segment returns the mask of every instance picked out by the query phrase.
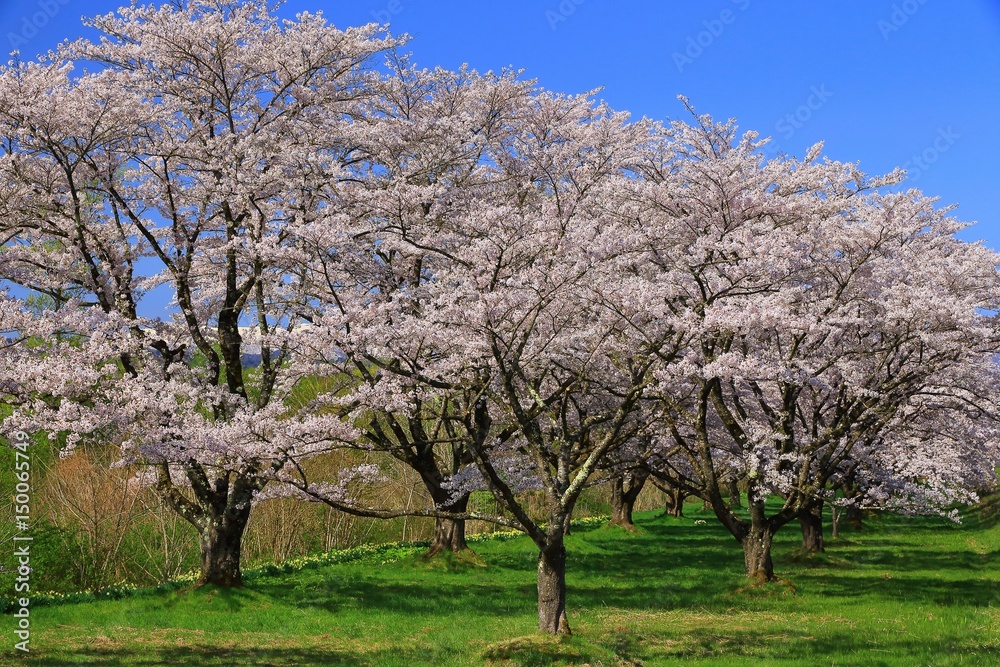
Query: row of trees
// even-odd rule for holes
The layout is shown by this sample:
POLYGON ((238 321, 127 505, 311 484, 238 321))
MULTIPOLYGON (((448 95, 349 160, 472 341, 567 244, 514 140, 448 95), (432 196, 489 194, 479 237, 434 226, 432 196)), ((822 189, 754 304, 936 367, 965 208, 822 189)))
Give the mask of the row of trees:
POLYGON ((420 70, 396 51, 403 42, 374 25, 339 31, 314 14, 278 21, 262 0, 191 0, 158 7, 131 7, 90 21, 105 38, 72 42, 34 62, 14 61, 0 71, 0 279, 17 288, 0 297, 0 329, 6 332, 0 390, 13 409, 3 428, 50 433, 69 452, 84 439, 121 443, 121 464, 130 464, 200 536, 202 582, 239 586, 241 540, 255 501, 290 494, 364 516, 433 515, 438 523, 432 552, 464 549, 464 521, 477 518, 523 530, 537 545, 539 624, 542 632, 567 632, 564 535, 576 501, 589 485, 611 478, 623 513, 647 477, 677 495, 703 498, 742 547, 749 578, 773 579, 770 546, 775 531, 797 519, 815 536, 823 505, 839 490, 847 505, 932 513, 969 499, 996 480, 997 254, 955 238, 962 225, 916 190, 898 191, 901 173, 870 179, 853 165, 822 159, 817 145, 803 158, 763 158, 758 136, 693 113, 693 123, 633 120, 586 95, 554 95, 511 72, 420 70), (340 449, 385 452, 417 472, 435 505, 408 509, 360 502, 357 490, 380 479, 377 465, 347 467, 334 480, 317 476, 317 458, 340 449), (504 511, 489 515, 468 511, 469 494, 487 488, 504 511), (153 319, 143 301, 171 295, 171 317, 153 319), (747 513, 736 512, 726 501, 734 484, 747 490, 747 513), (543 520, 525 508, 527 496, 543 499, 543 520))

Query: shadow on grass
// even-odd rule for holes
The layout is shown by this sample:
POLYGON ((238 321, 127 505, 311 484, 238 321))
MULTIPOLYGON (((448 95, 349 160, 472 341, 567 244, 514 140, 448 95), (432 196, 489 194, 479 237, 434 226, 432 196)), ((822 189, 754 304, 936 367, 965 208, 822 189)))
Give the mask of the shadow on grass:
POLYGON ((206 605, 206 611, 222 611, 236 613, 254 605, 256 596, 253 588, 221 588, 214 585, 205 585, 203 586, 180 589, 168 597, 164 597, 162 603, 164 607, 169 608, 183 606, 196 601, 200 604, 206 605))
POLYGON ((673 628, 662 626, 627 629, 621 626, 589 639, 533 635, 497 642, 488 646, 482 654, 482 658, 510 667, 537 667, 552 665, 606 664, 627 667, 648 664, 685 664, 689 661, 720 659, 726 664, 772 664, 777 661, 806 665, 829 664, 830 655, 848 660, 845 664, 898 667, 916 664, 950 664, 954 658, 961 658, 960 664, 1000 664, 1000 645, 967 643, 956 637, 915 637, 911 634, 892 634, 890 630, 874 635, 848 630, 817 635, 816 628, 782 624, 767 620, 743 619, 733 621, 726 615, 720 614, 711 619, 703 619, 700 627, 673 628))
MULTIPOLYGON (((219 648, 200 636, 199 644, 127 646, 110 651, 98 644, 85 651, 60 653, 55 661, 33 653, 29 664, 183 665, 371 665, 462 664, 472 653, 453 653, 470 641, 486 648, 475 655, 506 665, 593 664, 661 664, 734 655, 738 665, 780 660, 819 665, 831 655, 870 665, 950 664, 951 656, 973 651, 982 664, 1000 664, 1000 645, 979 628, 943 627, 927 637, 901 633, 896 624, 883 626, 864 611, 875 603, 912 602, 971 608, 1000 604, 996 581, 998 554, 947 530, 939 538, 895 518, 872 522, 872 534, 854 533, 844 540, 830 541, 827 553, 796 561, 798 530, 793 524, 780 533, 775 550, 777 573, 798 587, 800 599, 778 585, 745 592, 741 550, 726 530, 706 515, 704 525, 689 519, 639 517, 640 533, 596 529, 576 531, 568 540, 570 625, 588 611, 584 634, 566 642, 526 637, 485 644, 498 638, 494 624, 515 615, 531 620, 536 604, 534 546, 526 540, 476 545, 475 561, 403 559, 381 564, 375 560, 307 570, 291 575, 255 578, 243 591, 205 588, 177 592, 156 601, 171 610, 192 602, 196 612, 223 612, 211 622, 236 623, 246 614, 262 612, 265 620, 314 616, 309 627, 345 627, 363 643, 404 631, 415 639, 379 647, 361 643, 354 655, 338 642, 336 650, 304 640, 284 648, 219 648), (830 625, 818 620, 838 597, 853 609, 830 625), (442 631, 441 638, 423 639, 426 625, 442 631), (809 618, 787 615, 808 608, 809 618), (645 616, 643 612, 684 612, 645 616)), ((530 624, 519 621, 513 635, 528 631, 530 624)))
POLYGON ((410 582, 390 581, 379 578, 343 578, 331 576, 309 588, 288 589, 277 582, 266 584, 259 582, 254 586, 257 592, 295 607, 318 609, 334 614, 356 610, 376 610, 411 615, 466 617, 471 609, 485 616, 496 616, 508 613, 511 608, 520 608, 534 604, 536 593, 534 584, 513 585, 509 582, 493 584, 473 583, 464 578, 460 581, 448 583, 437 580, 433 582, 419 581, 410 582))
MULTIPOLYGON (((659 518, 641 521, 642 534, 598 530, 581 531, 568 538, 568 605, 579 610, 611 606, 639 610, 722 609, 731 607, 745 584, 741 550, 731 536, 718 524, 692 525, 690 520, 659 518)), ((484 617, 503 615, 513 610, 530 611, 535 605, 534 547, 482 554, 486 567, 457 568, 402 562, 388 579, 381 573, 332 569, 290 588, 280 578, 255 581, 252 590, 292 606, 321 609, 332 614, 350 610, 375 610, 414 615, 463 616, 471 609, 484 617)), ((827 597, 871 597, 946 605, 985 606, 1000 602, 1000 592, 980 581, 977 573, 997 568, 997 554, 921 549, 890 539, 858 544, 840 551, 835 542, 826 553, 801 563, 794 560, 793 538, 776 548, 777 574, 803 590, 827 597), (932 576, 937 572, 949 572, 945 579, 932 576)), ((770 595, 770 591, 756 592, 751 596, 770 595)))
POLYGON ((604 660, 614 659, 616 654, 597 645, 582 641, 574 637, 538 635, 529 635, 495 643, 487 647, 482 654, 484 660, 520 667, 547 667, 553 665, 604 664, 604 660))
POLYGON ((108 650, 97 648, 88 649, 85 655, 60 654, 59 658, 47 658, 43 655, 36 655, 26 664, 64 667, 68 664, 81 665, 100 665, 104 667, 168 665, 235 665, 278 666, 299 665, 306 666, 327 665, 362 666, 370 663, 348 653, 323 649, 299 649, 293 648, 271 649, 222 649, 211 646, 193 646, 151 650, 123 649, 108 650))
POLYGON ((962 579, 921 576, 895 576, 891 573, 844 577, 828 571, 824 573, 798 573, 796 582, 804 592, 824 597, 845 598, 875 597, 889 600, 931 604, 940 606, 985 607, 1000 605, 1000 591, 993 581, 986 581, 974 576, 962 579))
MULTIPOLYGON (((598 530, 580 531, 569 538, 568 587, 569 605, 577 609, 610 606, 649 610, 673 609, 683 607, 732 606, 727 596, 742 583, 742 557, 738 546, 727 533, 707 526, 661 525, 654 520, 643 524, 644 533, 626 535, 598 530), (703 572, 707 570, 721 574, 706 581, 703 572)), ((534 571, 535 553, 533 545, 529 549, 482 554, 486 566, 458 570, 415 562, 398 563, 389 579, 382 573, 336 568, 289 588, 281 579, 261 579, 253 582, 253 591, 292 606, 319 609, 333 614, 362 609, 416 615, 464 617, 470 608, 483 617, 502 615, 514 610, 531 612, 536 602, 534 571)))
POLYGON ((840 632, 818 638, 806 630, 795 628, 755 628, 694 628, 679 638, 646 637, 640 654, 645 661, 664 658, 691 659, 718 657, 746 659, 745 665, 760 661, 793 660, 800 664, 829 664, 829 656, 835 655, 848 660, 847 664, 859 664, 882 667, 921 664, 940 664, 949 658, 963 658, 962 664, 1000 664, 1000 645, 970 645, 955 641, 942 643, 940 637, 919 638, 884 635, 874 642, 870 636, 849 632, 840 632), (973 654, 977 660, 966 662, 973 654))

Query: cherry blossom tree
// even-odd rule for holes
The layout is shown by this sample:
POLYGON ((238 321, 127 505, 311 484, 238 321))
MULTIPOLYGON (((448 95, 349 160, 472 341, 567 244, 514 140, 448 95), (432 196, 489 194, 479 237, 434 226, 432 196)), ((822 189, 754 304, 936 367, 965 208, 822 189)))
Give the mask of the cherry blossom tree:
POLYGON ((90 21, 105 39, 70 43, 34 62, 11 61, 0 73, 0 279, 46 301, 37 309, 17 290, 0 296, 0 390, 15 409, 4 426, 47 432, 71 449, 88 440, 110 441, 201 535, 203 584, 240 585, 240 543, 253 505, 268 487, 371 516, 424 515, 437 519, 434 550, 463 548, 465 519, 485 519, 523 530, 537 547, 539 631, 568 634, 565 531, 576 501, 601 470, 636 474, 705 500, 743 548, 748 577, 772 580, 771 539, 779 528, 798 518, 811 530, 831 488, 851 483, 856 506, 935 512, 995 482, 998 277, 996 253, 954 237, 964 227, 919 191, 885 192, 902 174, 870 179, 852 165, 821 159, 818 145, 802 159, 763 159, 757 136, 697 115, 693 124, 635 121, 586 95, 566 96, 540 90, 514 73, 424 71, 389 53, 387 73, 373 70, 372 59, 400 44, 374 25, 340 31, 313 14, 279 22, 263 0, 188 0, 159 8, 134 6, 90 21), (417 471, 434 506, 412 509, 360 505, 351 489, 378 480, 377 466, 344 469, 338 479, 316 479, 309 458, 342 447, 388 454, 417 471), (170 317, 144 317, 143 300, 155 289, 174 297, 170 317), (488 488, 504 511, 494 516, 468 510, 469 493, 488 488), (748 518, 724 502, 735 481, 748 486, 748 518), (542 500, 541 514, 529 510, 528 493, 542 500))
MULTIPOLYGON (((659 368, 663 448, 681 463, 661 457, 658 473, 672 484, 709 500, 717 516, 743 546, 748 577, 772 580, 771 538, 786 522, 812 513, 828 494, 827 485, 857 456, 880 461, 865 470, 880 477, 872 489, 903 481, 936 492, 892 496, 906 506, 957 497, 940 491, 959 478, 925 461, 958 443, 923 439, 923 453, 902 444, 903 415, 920 408, 929 395, 968 399, 997 350, 994 316, 998 298, 997 255, 981 245, 960 242, 953 235, 963 227, 918 192, 880 193, 877 188, 898 181, 899 175, 869 180, 852 165, 819 160, 819 145, 803 161, 781 158, 764 162, 754 133, 737 140, 734 125, 698 116, 696 126, 673 125, 670 171, 637 186, 648 205, 649 225, 671 251, 657 256, 656 264, 666 278, 661 296, 687 325, 692 341, 680 362, 659 368), (729 509, 723 499, 726 478, 745 477, 749 486, 749 520, 729 509), (770 494, 783 500, 773 512, 764 503, 770 494)), ((986 461, 996 461, 995 438, 984 427, 960 448, 986 461)), ((939 403, 933 417, 939 432, 960 415, 939 403)))
POLYGON ((35 347, 20 346, 3 385, 20 406, 9 422, 31 429, 64 434, 67 452, 84 437, 122 443, 122 463, 146 466, 145 481, 155 485, 168 504, 199 531, 202 551, 201 582, 228 586, 240 584, 240 544, 254 497, 287 461, 322 451, 324 442, 354 436, 335 414, 297 418, 286 406, 298 382, 287 359, 301 321, 291 270, 301 258, 293 228, 303 217, 331 215, 317 194, 331 183, 356 177, 354 122, 378 79, 369 66, 374 55, 398 44, 374 25, 340 31, 316 15, 300 14, 295 21, 278 21, 263 1, 194 0, 160 7, 132 6, 87 22, 104 34, 98 43, 80 39, 34 62, 13 61, 0 72, 0 231, 3 235, 3 279, 51 298, 57 309, 26 321, 23 309, 4 327, 43 342, 35 347), (173 313, 165 320, 140 316, 143 295, 158 288, 173 295, 173 313), (248 368, 244 355, 258 349, 260 367, 248 368))
MULTIPOLYGON (((538 546, 539 629, 547 633, 567 632, 564 532, 575 503, 606 453, 633 436, 643 423, 633 418, 644 390, 653 380, 650 370, 670 331, 654 336, 650 327, 638 341, 624 313, 646 318, 644 300, 619 280, 617 264, 631 251, 635 230, 617 223, 619 182, 631 177, 630 162, 651 131, 649 122, 636 123, 585 96, 517 93, 517 104, 486 130, 475 120, 476 139, 454 169, 433 146, 415 157, 407 147, 405 166, 393 162, 386 173, 395 182, 378 188, 368 215, 375 266, 387 276, 369 289, 344 290, 314 322, 314 349, 326 350, 325 363, 341 355, 364 379, 352 394, 337 397, 337 404, 351 406, 355 419, 375 425, 373 414, 383 409, 410 424, 393 446, 410 441, 423 406, 436 405, 442 416, 441 434, 460 439, 474 464, 452 472, 447 486, 458 500, 474 489, 488 488, 506 512, 500 516, 447 512, 453 500, 420 512, 452 518, 482 518, 522 529, 538 546), (545 500, 544 516, 532 516, 523 492, 533 490, 545 500)), ((477 119, 480 112, 444 116, 421 134, 437 138, 445 121, 453 136, 467 137, 467 119, 477 119)), ((342 500, 300 472, 287 480, 307 495, 335 503, 342 500)), ((490 91, 487 101, 506 97, 490 91)))
POLYGON ((612 513, 610 524, 620 526, 630 531, 636 530, 633 520, 634 508, 638 498, 644 487, 650 473, 644 468, 637 468, 611 477, 611 496, 610 501, 612 513))
MULTIPOLYGON (((360 386, 339 406, 327 406, 319 397, 309 409, 340 409, 353 413, 362 437, 343 446, 387 453, 416 471, 437 511, 435 533, 428 555, 465 550, 465 518, 470 492, 453 493, 449 481, 473 462, 468 433, 460 423, 478 392, 473 386, 437 381, 428 393, 419 379, 429 350, 436 345, 424 333, 400 326, 401 318, 417 316, 421 286, 435 278, 438 265, 450 261, 444 235, 459 237, 463 218, 476 214, 492 172, 486 164, 524 112, 533 84, 511 72, 479 74, 473 71, 419 70, 398 57, 366 113, 365 160, 372 165, 369 177, 329 191, 329 207, 347 222, 303 219, 295 231, 310 258, 301 268, 297 287, 307 296, 301 317, 311 323, 309 336, 301 340, 299 360, 312 368, 304 370, 326 378, 354 376, 360 386), (389 369, 396 374, 412 374, 417 380, 385 392, 382 377, 389 369)), ((342 511, 368 516, 396 516, 401 508, 368 507, 326 494, 323 500, 342 511)), ((310 489, 308 470, 300 466, 293 477, 297 489, 310 489)))
POLYGON ((611 513, 609 525, 622 527, 631 533, 638 530, 633 521, 633 515, 635 504, 650 478, 650 460, 658 443, 645 432, 644 434, 620 445, 608 453, 600 467, 601 477, 596 480, 609 486, 609 501, 611 513))

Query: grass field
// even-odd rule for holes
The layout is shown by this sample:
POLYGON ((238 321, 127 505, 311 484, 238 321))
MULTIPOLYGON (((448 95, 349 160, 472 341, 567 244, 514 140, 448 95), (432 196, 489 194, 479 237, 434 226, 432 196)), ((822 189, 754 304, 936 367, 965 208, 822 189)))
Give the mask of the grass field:
POLYGON ((724 529, 692 505, 682 520, 649 513, 638 515, 639 534, 604 528, 577 531, 568 538, 570 639, 544 638, 535 634, 534 547, 524 538, 474 544, 480 563, 449 559, 424 562, 414 547, 339 565, 308 568, 291 574, 254 577, 243 590, 185 589, 118 600, 35 608, 32 612, 32 652, 24 658, 12 655, 12 617, 5 616, 3 664, 64 665, 383 665, 387 666, 452 665, 833 665, 1000 665, 1000 528, 989 512, 971 514, 960 527, 941 519, 886 517, 828 543, 827 554, 808 559, 796 558, 797 525, 789 525, 776 539, 776 570, 787 581, 760 588, 744 588, 741 551, 724 529))

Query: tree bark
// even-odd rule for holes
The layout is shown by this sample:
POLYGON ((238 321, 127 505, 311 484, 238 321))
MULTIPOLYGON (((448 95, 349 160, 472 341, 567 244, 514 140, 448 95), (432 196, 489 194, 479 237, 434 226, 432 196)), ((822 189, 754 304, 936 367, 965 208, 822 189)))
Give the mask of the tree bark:
POLYGON ((749 522, 739 522, 742 524, 734 534, 738 539, 743 549, 745 560, 746 576, 756 583, 765 583, 775 580, 771 551, 773 537, 779 526, 766 516, 765 500, 755 493, 751 486, 748 497, 749 522))
MULTIPOLYGON (((466 538, 466 523, 464 519, 452 519, 437 517, 435 521, 435 531, 433 540, 425 558, 430 558, 447 551, 455 553, 468 549, 466 538)), ((446 511, 460 513, 467 511, 469 495, 465 494, 449 505, 440 507, 446 511)))
POLYGON ((636 530, 633 520, 634 506, 646 480, 646 475, 640 473, 632 476, 627 484, 624 476, 615 476, 611 482, 611 504, 612 516, 610 524, 622 527, 630 531, 636 530))
POLYGON ((198 585, 212 584, 222 587, 242 587, 240 563, 242 539, 252 511, 253 494, 264 486, 259 479, 252 476, 230 472, 223 474, 212 482, 208 478, 203 467, 192 459, 185 466, 185 473, 191 485, 194 500, 190 499, 175 486, 170 477, 169 466, 164 462, 158 466, 157 491, 168 506, 196 528, 200 543, 200 571, 198 585))
POLYGON ((746 572, 747 577, 759 583, 769 582, 775 580, 771 550, 774 531, 768 526, 761 526, 752 524, 749 530, 741 540, 741 545, 744 552, 746 572))
POLYGON ((671 489, 666 492, 665 513, 670 516, 679 517, 683 517, 683 507, 685 499, 684 493, 679 489, 671 489))
MULTIPOLYGON (((393 453, 401 460, 418 473, 429 495, 438 509, 448 512, 463 513, 468 510, 469 494, 464 493, 454 498, 451 489, 444 488, 446 476, 435 454, 433 444, 421 438, 410 449, 406 449, 403 454, 393 453)), ((431 558, 447 551, 455 553, 468 549, 466 538, 466 523, 464 519, 452 519, 436 517, 434 537, 425 558, 431 558)), ((448 469, 454 474, 461 466, 460 453, 453 448, 451 465, 448 469)), ((422 428, 419 420, 411 420, 410 429, 411 433, 420 433, 422 428)))
POLYGON ((854 505, 848 505, 844 510, 843 514, 846 519, 855 529, 859 529, 863 528, 864 510, 854 505))
MULTIPOLYGON (((856 529, 861 529, 863 526, 864 510, 857 506, 857 504, 852 503, 844 507, 841 513, 842 517, 856 529)), ((851 482, 847 482, 842 487, 842 491, 845 499, 853 499, 856 501, 861 495, 861 491, 855 483, 851 482)))
POLYGON ((628 528, 634 528, 632 517, 633 505, 629 503, 625 496, 624 484, 624 480, 620 475, 612 479, 611 486, 611 524, 621 526, 628 528))
POLYGON ((221 517, 206 517, 205 524, 200 532, 201 564, 198 585, 210 584, 226 588, 243 586, 240 564, 242 539, 250 514, 249 506, 244 509, 235 511, 221 517))
POLYGON ((576 499, 574 499, 562 514, 562 519, 560 520, 562 528, 562 538, 571 534, 573 512, 574 512, 576 499))
POLYGON ((821 502, 810 506, 802 511, 798 516, 798 520, 800 524, 802 532, 802 550, 808 552, 824 552, 822 515, 823 507, 823 503, 821 502))
POLYGON ((740 508, 742 507, 741 500, 741 495, 738 480, 734 478, 728 482, 729 500, 729 507, 733 509, 740 508))
POLYGON ((539 625, 539 632, 550 634, 571 634, 566 613, 566 551, 561 536, 539 551, 537 579, 539 625))

